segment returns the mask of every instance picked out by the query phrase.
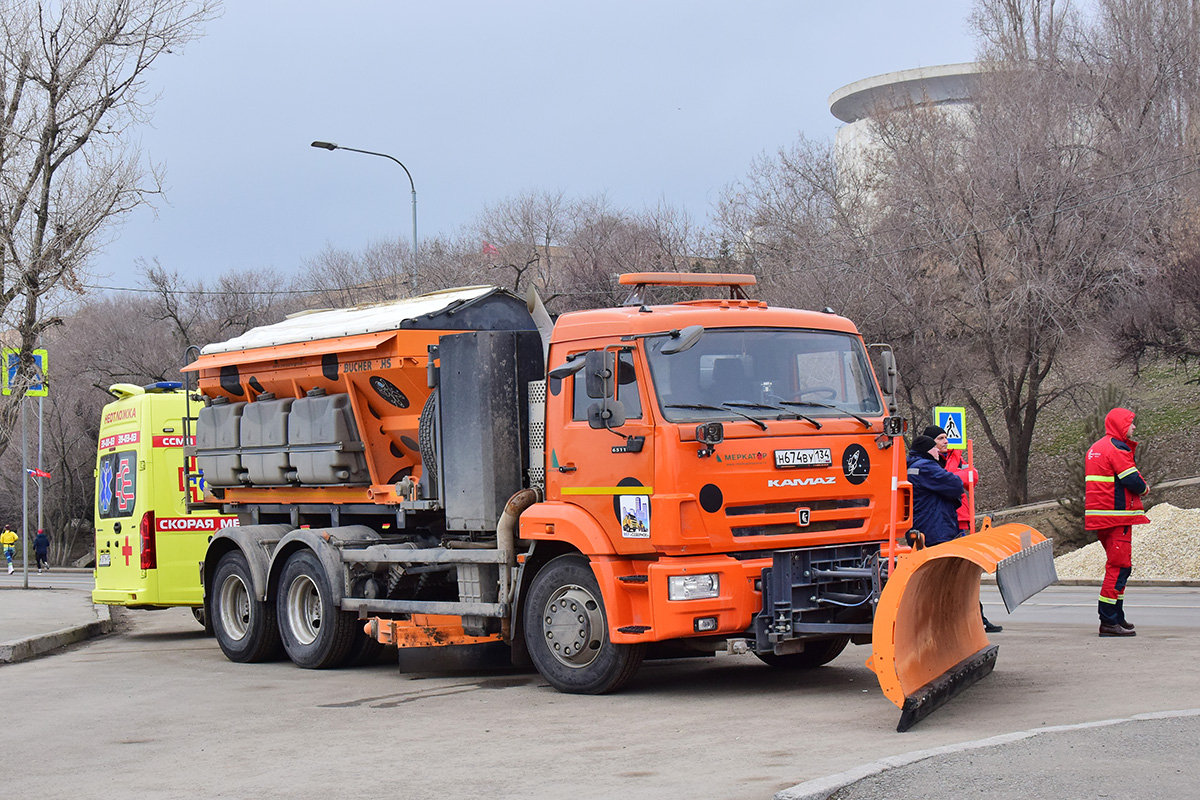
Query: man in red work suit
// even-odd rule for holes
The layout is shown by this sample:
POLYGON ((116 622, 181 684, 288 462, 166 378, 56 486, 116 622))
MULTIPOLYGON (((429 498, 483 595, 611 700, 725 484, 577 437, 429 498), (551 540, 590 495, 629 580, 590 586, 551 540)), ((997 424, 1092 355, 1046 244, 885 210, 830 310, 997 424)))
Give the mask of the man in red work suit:
POLYGON ((1107 414, 1105 422, 1105 435, 1087 451, 1086 462, 1085 529, 1095 532, 1105 550, 1107 558, 1105 574, 1099 597, 1098 610, 1100 619, 1099 636, 1135 636, 1134 626, 1126 621, 1123 609, 1123 594, 1131 569, 1131 543, 1132 525, 1148 523, 1141 499, 1150 489, 1133 461, 1137 443, 1133 438, 1135 428, 1133 411, 1116 407, 1107 414))

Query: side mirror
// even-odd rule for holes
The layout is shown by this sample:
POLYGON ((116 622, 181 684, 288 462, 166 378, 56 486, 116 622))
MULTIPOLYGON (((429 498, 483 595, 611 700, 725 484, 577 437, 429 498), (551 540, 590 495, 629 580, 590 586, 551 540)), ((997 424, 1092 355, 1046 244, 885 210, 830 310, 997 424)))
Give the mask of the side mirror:
POLYGON ((614 378, 615 354, 609 351, 601 350, 588 352, 586 356, 586 392, 588 397, 597 399, 612 397, 614 393, 614 378))
POLYGON ((679 330, 673 330, 670 334, 671 340, 661 348, 661 354, 670 355, 688 350, 696 344, 705 332, 704 326, 692 325, 679 330))
POLYGON ((586 364, 586 359, 577 357, 573 360, 568 361, 561 365, 550 370, 547 374, 548 378, 562 380, 580 371, 586 364))
POLYGON ((895 395, 898 376, 894 354, 890 349, 883 349, 880 354, 882 366, 883 366, 882 385, 883 392, 890 397, 895 395))
POLYGON ((609 429, 619 427, 626 423, 626 415, 624 404, 620 401, 602 398, 600 402, 590 404, 587 412, 590 427, 594 429, 609 429))
POLYGON ((874 343, 867 346, 880 349, 879 355, 881 370, 879 377, 880 387, 883 393, 888 413, 894 415, 897 409, 896 396, 898 381, 898 371, 896 365, 895 357, 890 345, 885 343, 874 343))

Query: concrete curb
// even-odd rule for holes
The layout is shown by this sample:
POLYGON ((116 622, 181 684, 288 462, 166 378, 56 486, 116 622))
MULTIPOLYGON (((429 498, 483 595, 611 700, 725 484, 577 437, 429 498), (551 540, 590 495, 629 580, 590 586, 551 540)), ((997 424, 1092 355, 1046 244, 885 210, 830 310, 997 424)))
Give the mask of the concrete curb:
POLYGON ((1071 725, 1053 726, 1001 735, 983 739, 912 752, 885 758, 836 774, 812 780, 780 791, 773 796, 773 800, 825 800, 839 790, 859 781, 892 769, 909 765, 932 757, 1007 744, 1047 733, 1063 732, 1114 725, 1135 721, 1200 716, 1200 709, 1145 713, 1126 718, 1104 720, 1071 725))
POLYGON ((98 620, 86 624, 64 628, 48 634, 42 634, 6 643, 0 643, 0 664, 13 663, 37 657, 62 647, 102 635, 111 631, 113 627, 109 605, 94 604, 93 608, 98 620))

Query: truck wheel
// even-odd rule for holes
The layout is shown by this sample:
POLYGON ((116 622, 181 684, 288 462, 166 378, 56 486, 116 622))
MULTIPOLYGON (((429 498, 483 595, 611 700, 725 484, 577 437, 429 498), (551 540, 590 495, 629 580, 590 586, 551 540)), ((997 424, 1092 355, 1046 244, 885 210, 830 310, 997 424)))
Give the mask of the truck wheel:
POLYGON ((250 569, 244 555, 236 549, 222 556, 214 573, 213 582, 214 593, 211 599, 211 622, 213 633, 226 657, 235 662, 242 663, 269 661, 278 657, 280 644, 274 609, 271 604, 260 602, 254 598, 250 569))
POLYGON ((355 633, 346 661, 347 666, 367 666, 375 664, 380 659, 385 645, 360 630, 355 633))
POLYGON ((842 637, 805 642, 805 649, 798 653, 779 655, 772 653, 756 653, 757 657, 765 663, 773 667, 788 669, 808 669, 823 666, 836 658, 846 648, 850 638, 842 637))
POLYGON ((283 647, 292 661, 299 666, 308 669, 323 669, 344 665, 354 639, 356 618, 353 613, 341 611, 333 605, 329 580, 318 557, 311 550, 299 550, 288 558, 281 575, 276 598, 276 607, 283 647))
POLYGON ((646 649, 644 644, 630 645, 612 643, 608 636, 608 625, 601 592, 587 560, 580 556, 568 555, 552 559, 533 578, 524 609, 524 629, 527 648, 537 670, 553 687, 561 692, 579 694, 601 694, 617 690, 632 677, 642 662, 646 649))

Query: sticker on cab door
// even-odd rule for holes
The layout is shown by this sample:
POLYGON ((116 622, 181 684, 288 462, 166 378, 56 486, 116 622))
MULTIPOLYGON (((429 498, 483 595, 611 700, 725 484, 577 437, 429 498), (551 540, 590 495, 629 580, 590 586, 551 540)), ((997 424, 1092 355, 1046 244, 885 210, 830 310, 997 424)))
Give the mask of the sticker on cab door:
POLYGON ((622 538, 648 539, 650 535, 650 511, 649 498, 644 495, 620 495, 619 504, 622 538))

